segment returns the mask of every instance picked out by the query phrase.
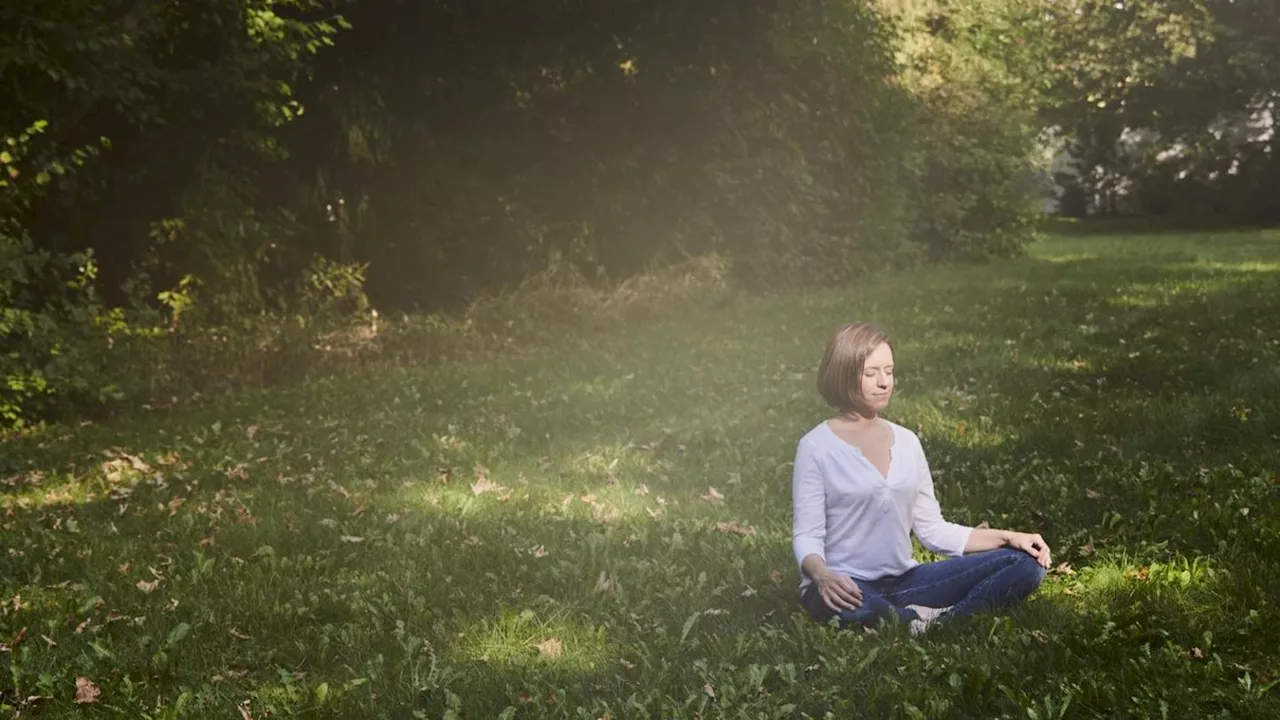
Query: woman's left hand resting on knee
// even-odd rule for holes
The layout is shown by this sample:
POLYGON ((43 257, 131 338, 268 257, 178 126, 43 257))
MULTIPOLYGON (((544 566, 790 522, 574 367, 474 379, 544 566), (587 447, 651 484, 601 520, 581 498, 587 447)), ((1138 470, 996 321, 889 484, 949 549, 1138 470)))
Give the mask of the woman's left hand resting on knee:
POLYGON ((971 532, 965 547, 965 553, 971 553, 997 549, 1005 547, 1024 551, 1036 559, 1043 568, 1049 569, 1051 565, 1051 552, 1049 546, 1039 534, 987 528, 976 528, 971 532))

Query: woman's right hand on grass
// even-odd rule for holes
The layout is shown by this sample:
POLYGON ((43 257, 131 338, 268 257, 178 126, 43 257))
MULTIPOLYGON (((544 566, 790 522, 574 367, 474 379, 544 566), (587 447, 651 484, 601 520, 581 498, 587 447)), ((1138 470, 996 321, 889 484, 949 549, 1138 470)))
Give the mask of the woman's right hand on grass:
POLYGON ((833 610, 838 613, 846 609, 856 609, 862 605, 862 594, 860 589, 852 579, 847 576, 826 570, 814 576, 814 581, 825 604, 833 610))

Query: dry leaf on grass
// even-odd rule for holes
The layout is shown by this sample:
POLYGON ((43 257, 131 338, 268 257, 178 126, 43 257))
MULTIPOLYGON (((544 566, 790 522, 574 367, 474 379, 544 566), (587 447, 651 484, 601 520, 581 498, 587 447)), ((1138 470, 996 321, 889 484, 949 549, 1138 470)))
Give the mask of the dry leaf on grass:
POLYGON ((540 657, 551 659, 557 658, 562 654, 563 646, 562 642, 558 639, 554 638, 550 638, 536 645, 540 657))
POLYGON ((86 677, 81 676, 76 678, 75 704, 81 704, 96 703, 101 693, 100 688, 94 683, 86 677))
POLYGON ((594 588, 596 592, 607 592, 613 590, 615 586, 614 580, 608 576, 607 571, 601 570, 594 588))
POLYGON ((713 487, 709 487, 708 492, 699 497, 705 501, 720 505, 724 500, 724 496, 713 487))
POLYGON ((754 527, 742 525, 732 522, 719 522, 715 524, 715 529, 721 532, 734 533, 745 536, 755 535, 757 531, 754 527))
POLYGON ((504 487, 489 478, 487 469, 480 465, 476 466, 476 481, 471 485, 471 489, 474 495, 479 495, 488 492, 498 492, 505 489, 504 487))

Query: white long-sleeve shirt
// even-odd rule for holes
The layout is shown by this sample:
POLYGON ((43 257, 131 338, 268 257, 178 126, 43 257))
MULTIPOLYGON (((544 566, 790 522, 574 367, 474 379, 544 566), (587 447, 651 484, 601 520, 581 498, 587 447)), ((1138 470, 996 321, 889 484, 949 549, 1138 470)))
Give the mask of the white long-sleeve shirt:
MULTIPOLYGON (((888 473, 885 477, 858 448, 837 436, 825 421, 805 435, 798 444, 793 474, 793 549, 798 565, 811 553, 821 556, 830 570, 864 580, 899 575, 918 564, 912 557, 911 530, 928 550, 950 556, 962 556, 972 528, 944 520, 934 493, 931 473, 919 439, 911 430, 890 422, 893 435, 888 473)), ((812 581, 802 573, 801 590, 812 581)))

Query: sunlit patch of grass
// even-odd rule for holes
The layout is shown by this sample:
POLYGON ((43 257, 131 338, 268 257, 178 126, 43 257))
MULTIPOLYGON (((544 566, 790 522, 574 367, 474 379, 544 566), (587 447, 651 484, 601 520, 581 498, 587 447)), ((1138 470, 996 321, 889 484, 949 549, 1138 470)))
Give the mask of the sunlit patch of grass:
POLYGON ((982 414, 981 408, 969 413, 963 394, 950 393, 918 399, 902 399, 896 415, 900 415, 900 421, 909 425, 920 435, 960 447, 971 448, 993 448, 1017 438, 1016 432, 995 422, 991 415, 982 414))
POLYGON ((617 644, 611 641, 603 627, 590 628, 575 622, 562 611, 525 609, 518 612, 507 612, 496 618, 483 619, 458 632, 453 654, 457 659, 501 665, 526 666, 551 666, 561 670, 591 671, 616 658, 617 644))
POLYGON ((1044 259, 1053 263, 1069 263, 1093 261, 1101 258, 1097 253, 1080 252, 1076 253, 1069 253, 1057 252, 1053 253, 1042 251, 1038 254, 1042 254, 1044 259))
POLYGON ((1221 607, 1224 599, 1221 584, 1228 572, 1209 556, 1186 557, 1178 555, 1157 559, 1142 560, 1124 552, 1102 554, 1077 570, 1073 569, 1049 586, 1049 592, 1070 600, 1084 610, 1108 602, 1124 602, 1130 599, 1136 602, 1168 601, 1191 613, 1198 608, 1211 612, 1221 607))
POLYGON ((1063 373, 1068 374, 1093 372, 1095 368, 1093 359, 1077 357, 1069 357, 1057 355, 1030 354, 1024 357, 1024 363, 1055 373, 1063 373))
POLYGON ((1128 308, 1153 308, 1162 304, 1160 295, 1154 292, 1144 293, 1138 288, 1131 288, 1126 291, 1118 294, 1113 301, 1116 306, 1128 308))

